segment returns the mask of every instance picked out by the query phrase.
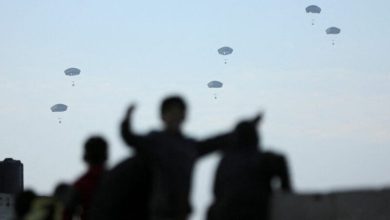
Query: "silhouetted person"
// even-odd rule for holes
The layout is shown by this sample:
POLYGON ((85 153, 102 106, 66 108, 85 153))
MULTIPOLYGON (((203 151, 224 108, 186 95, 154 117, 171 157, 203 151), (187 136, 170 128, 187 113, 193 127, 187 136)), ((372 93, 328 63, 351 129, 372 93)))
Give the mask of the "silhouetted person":
POLYGON ((217 149, 227 145, 231 139, 229 134, 223 135, 203 141, 196 141, 185 136, 182 132, 181 128, 186 116, 186 105, 184 101, 181 97, 174 96, 164 99, 161 105, 161 118, 164 126, 162 131, 154 131, 146 135, 140 135, 134 134, 131 128, 131 116, 135 106, 130 107, 122 124, 122 135, 127 144, 136 149, 136 151, 146 156, 150 164, 151 168, 153 182, 150 203, 150 220, 185 220, 191 211, 191 207, 189 201, 189 197, 191 186, 193 168, 197 159, 202 156, 217 149))
POLYGON ((79 197, 80 195, 73 186, 70 185, 65 183, 59 183, 56 187, 54 191, 53 196, 56 200, 62 207, 63 208, 62 213, 63 219, 65 220, 72 219, 73 216, 79 216, 80 214, 80 199, 79 197))
POLYGON ((274 180, 279 180, 281 189, 289 192, 291 188, 287 164, 283 156, 268 152, 262 152, 259 148, 259 137, 257 133, 256 126, 261 118, 261 116, 251 121, 247 121, 239 123, 235 130, 236 136, 236 145, 226 150, 222 159, 218 166, 214 186, 214 202, 211 206, 208 213, 208 220, 267 220, 269 198, 273 191, 274 180))
POLYGON ((106 168, 105 167, 108 155, 108 145, 106 141, 101 137, 95 136, 97 137, 92 137, 87 140, 84 146, 84 151, 83 160, 87 163, 88 167, 87 172, 83 175, 74 183, 74 187, 76 190, 78 192, 82 208, 81 219, 87 219, 88 214, 91 200, 102 177, 106 168))
POLYGON ((91 205, 90 220, 105 220, 109 219, 122 220, 148 220, 149 212, 149 202, 151 186, 152 181, 148 164, 142 156, 138 154, 135 156, 125 160, 106 173, 91 205))
POLYGON ((23 220, 28 213, 30 212, 33 202, 37 197, 37 195, 31 190, 27 190, 25 191, 20 193, 16 196, 15 201, 14 209, 16 217, 15 219, 18 220, 23 220))

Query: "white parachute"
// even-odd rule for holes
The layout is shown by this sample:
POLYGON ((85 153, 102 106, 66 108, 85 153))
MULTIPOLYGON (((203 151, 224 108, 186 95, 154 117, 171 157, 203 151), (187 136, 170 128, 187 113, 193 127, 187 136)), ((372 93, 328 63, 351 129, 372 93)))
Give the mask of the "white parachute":
MULTIPOLYGON (((340 34, 341 30, 340 28, 336 27, 330 27, 326 29, 326 34, 329 35, 336 35, 340 34)), ((332 45, 335 45, 335 41, 336 40, 332 39, 332 45)))
MULTIPOLYGON (((208 88, 215 89, 219 89, 223 87, 223 83, 219 81, 213 80, 215 81, 211 81, 207 84, 208 88)), ((217 95, 218 94, 214 93, 214 99, 217 99, 217 95)))
MULTIPOLYGON (((321 13, 322 9, 319 6, 315 5, 311 5, 305 8, 306 12, 306 13, 311 14, 317 14, 317 15, 321 13)), ((313 15, 312 21, 312 25, 315 25, 315 20, 313 15)))
MULTIPOLYGON (((221 55, 226 56, 231 54, 233 53, 233 49, 231 47, 225 46, 220 48, 216 51, 221 55)), ((227 64, 227 59, 226 60, 225 58, 224 63, 227 64)))
MULTIPOLYGON (((67 111, 68 107, 67 105, 63 104, 56 104, 54 105, 49 109, 53 112, 58 113, 67 111)), ((59 123, 61 124, 62 122, 60 117, 58 117, 59 123)))
MULTIPOLYGON (((77 68, 72 67, 70 68, 69 68, 64 71, 65 75, 72 77, 79 75, 80 75, 81 71, 81 70, 77 68)), ((72 82, 72 86, 75 86, 75 84, 73 80, 72 82)))

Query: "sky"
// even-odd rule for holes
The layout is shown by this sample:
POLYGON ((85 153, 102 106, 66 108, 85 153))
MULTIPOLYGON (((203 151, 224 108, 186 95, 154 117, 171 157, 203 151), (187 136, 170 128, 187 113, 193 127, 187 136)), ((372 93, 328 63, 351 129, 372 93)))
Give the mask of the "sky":
MULTIPOLYGON (((260 111, 265 111, 265 119, 260 128, 264 149, 280 152, 288 157, 294 187, 297 192, 317 192, 361 188, 389 187, 390 149, 390 63, 388 59, 390 48, 390 1, 384 0, 307 1, 258 0, 136 1, 99 1, 95 0, 39 1, 11 1, 1 0, 0 5, 0 159, 11 157, 24 163, 25 186, 41 193, 50 193, 59 181, 73 182, 86 168, 81 159, 83 142, 91 135, 103 135, 110 143, 110 167, 132 154, 120 138, 118 127, 128 105, 135 102, 137 107, 134 117, 135 128, 140 134, 160 127, 158 108, 162 98, 171 94, 184 95, 191 109, 184 129, 189 136, 202 138, 232 129, 239 119, 251 117, 260 111), (216 50, 224 45, 234 49, 226 64, 216 50), (69 110, 62 113, 52 113, 49 108, 56 103, 68 104, 69 110), (314 3, 323 9, 320 15, 306 14, 305 7, 314 3), (69 67, 81 68, 80 76, 68 77, 62 72, 69 67), (224 82, 224 88, 212 90, 205 85, 212 80, 224 82), (341 33, 335 36, 325 35, 325 29, 332 26, 340 27, 341 33), (316 25, 310 25, 313 18, 316 25)), ((193 220, 201 219, 212 198, 211 191, 214 171, 221 156, 215 153, 199 161, 195 168, 192 199, 195 206, 193 220)))

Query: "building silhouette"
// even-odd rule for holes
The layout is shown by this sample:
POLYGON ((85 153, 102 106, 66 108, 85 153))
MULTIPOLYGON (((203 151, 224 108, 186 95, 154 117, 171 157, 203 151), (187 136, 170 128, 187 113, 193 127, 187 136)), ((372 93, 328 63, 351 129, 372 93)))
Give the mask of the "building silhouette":
POLYGON ((0 193, 9 194, 16 194, 23 191, 23 165, 20 160, 15 160, 11 158, 7 158, 3 161, 0 161, 0 193))

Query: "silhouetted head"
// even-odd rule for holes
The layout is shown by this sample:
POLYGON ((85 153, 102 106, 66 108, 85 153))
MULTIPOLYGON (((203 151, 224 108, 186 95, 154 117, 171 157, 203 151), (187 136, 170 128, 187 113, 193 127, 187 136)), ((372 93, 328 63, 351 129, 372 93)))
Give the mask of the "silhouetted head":
POLYGON ((257 148, 259 144, 259 138, 256 127, 257 124, 254 123, 249 121, 244 121, 242 122, 241 122, 236 126, 235 131, 237 139, 238 146, 237 147, 241 149, 244 149, 256 147, 257 148))
POLYGON ((182 124, 185 119, 186 113, 186 106, 185 102, 182 97, 176 96, 172 96, 164 99, 161 105, 161 118, 164 123, 165 128, 166 130, 175 132, 180 131, 181 127, 182 124))
POLYGON ((76 190, 72 185, 65 183, 59 183, 56 187, 53 195, 64 207, 69 214, 71 214, 75 213, 80 201, 79 195, 76 190))
POLYGON ((24 219, 24 216, 30 212, 31 206, 33 202, 37 197, 37 195, 31 190, 27 190, 25 191, 20 193, 16 196, 14 208, 17 219, 24 219))
POLYGON ((108 156, 108 152, 107 151, 108 145, 105 139, 101 137, 97 136, 95 136, 90 138, 85 142, 84 149, 84 158, 83 156, 84 161, 88 163, 90 165, 104 165, 106 161, 108 156))
POLYGON ((63 183, 59 183, 56 187, 54 191, 53 196, 63 203, 64 204, 68 201, 70 197, 73 192, 74 188, 69 184, 63 183))

